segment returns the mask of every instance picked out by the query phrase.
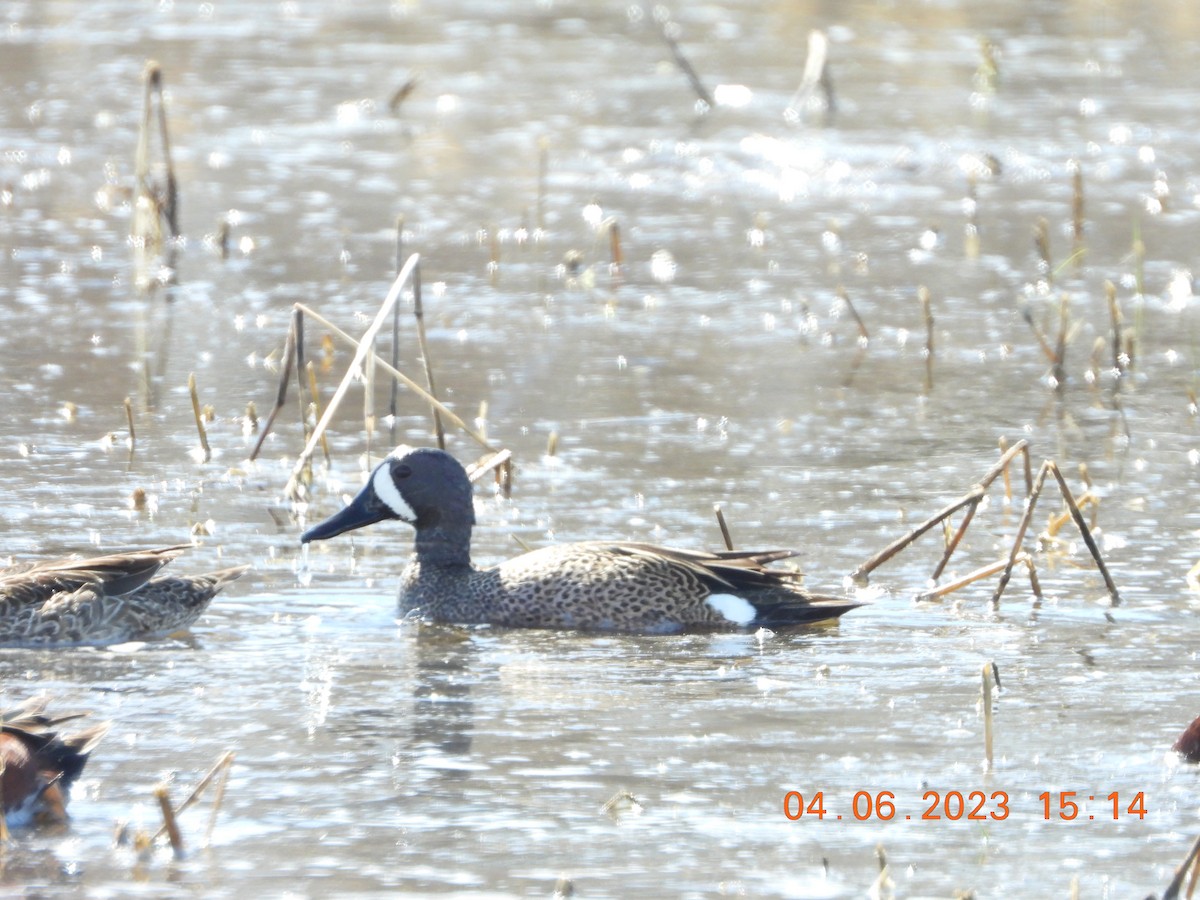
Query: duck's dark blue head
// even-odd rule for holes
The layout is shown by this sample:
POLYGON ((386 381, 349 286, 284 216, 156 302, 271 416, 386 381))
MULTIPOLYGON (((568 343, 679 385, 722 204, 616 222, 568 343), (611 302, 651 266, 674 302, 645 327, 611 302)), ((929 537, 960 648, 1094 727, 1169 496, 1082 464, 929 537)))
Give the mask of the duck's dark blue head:
POLYGON ((303 543, 330 538, 355 529, 387 519, 399 519, 412 525, 419 531, 440 528, 469 531, 475 523, 471 484, 463 466, 446 452, 436 449, 399 446, 375 469, 368 482, 354 499, 338 513, 305 531, 301 537, 303 543))

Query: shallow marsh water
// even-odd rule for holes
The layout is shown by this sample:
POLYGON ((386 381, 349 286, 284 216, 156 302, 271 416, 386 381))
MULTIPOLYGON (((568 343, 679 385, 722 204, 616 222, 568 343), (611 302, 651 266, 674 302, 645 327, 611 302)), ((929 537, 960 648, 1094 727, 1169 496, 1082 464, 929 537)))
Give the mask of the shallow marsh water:
MULTIPOLYGON (((20 835, 0 874, 5 890, 95 896, 548 895, 561 875, 584 897, 861 896, 878 878, 881 847, 895 896, 1048 896, 1078 879, 1082 896, 1138 896, 1163 889, 1200 827, 1196 772, 1168 748, 1196 712, 1196 594, 1185 582, 1197 548, 1196 310, 1189 291, 1200 195, 1196 60, 1200 18, 1188 2, 1150 3, 698 4, 676 10, 682 46, 707 86, 744 85, 749 102, 702 113, 646 10, 619 4, 563 3, 10 3, 0 8, 0 386, 0 481, 6 552, 23 557, 180 542, 198 522, 210 532, 178 568, 252 561, 256 570, 217 601, 188 639, 103 651, 0 651, 6 700, 44 691, 115 722, 78 788, 67 835, 20 835), (432 358, 447 398, 469 419, 486 400, 488 433, 518 460, 512 500, 480 492, 476 558, 493 562, 529 543, 609 536, 715 546, 712 503, 721 502, 739 546, 799 546, 812 586, 827 590, 907 527, 963 493, 993 462, 1002 435, 1058 460, 1076 488, 1085 462, 1098 491, 1101 541, 1124 601, 1114 609, 1077 543, 1037 558, 1046 600, 1035 606, 1019 577, 994 611, 989 581, 941 603, 916 603, 938 556, 928 539, 877 572, 860 608, 836 626, 771 636, 629 637, 397 626, 393 590, 409 536, 397 523, 314 548, 302 578, 295 513, 281 492, 302 439, 291 399, 261 461, 246 464, 245 403, 269 410, 291 304, 300 300, 358 332, 388 289, 398 215, 422 261, 432 358), (131 286, 128 189, 146 58, 164 69, 183 213, 177 287, 145 300, 131 286), (177 798, 227 749, 238 756, 210 848, 199 849, 208 810, 184 815, 188 857, 138 859, 109 842, 117 818, 157 827, 150 789, 169 775, 177 798), (798 126, 784 120, 812 26, 830 34, 838 115, 798 126), (920 821, 925 791, 1008 791, 1011 813, 1005 821, 920 821), (1113 377, 1104 281, 1112 280, 1137 344, 1130 375, 1113 377), (1000 667, 995 768, 984 773, 978 673, 989 659, 1000 667), (1074 326, 1059 392, 1021 309, 1054 338, 1063 296, 1074 326), (197 463, 187 375, 214 409, 212 462, 197 463), (1084 173, 1087 253, 1071 263, 1071 161, 1084 173), (898 819, 854 822, 850 803, 857 792, 894 792, 898 819), (1094 795, 1076 822, 1043 817, 1039 793, 1094 795), (787 791, 825 792, 826 820, 784 818, 787 791), (1040 288, 1031 229, 1047 219, 1056 281, 1040 288), (996 90, 975 93, 981 36, 999 48, 996 90), (969 171, 976 171, 980 255, 964 250, 969 171), (1103 796, 1144 794, 1148 815, 1111 821, 1103 796), (605 216, 620 223, 626 266, 609 272, 605 216), (928 371, 918 285, 930 290, 936 342, 928 371), (219 219, 234 210, 231 260, 212 249, 219 219), (842 285, 871 332, 865 349, 836 293, 842 285), (137 408, 136 453, 125 452, 124 397, 137 408), (387 98, 414 73, 419 84, 395 115, 387 98), (1144 294, 1136 294, 1135 234, 1145 243, 1144 294), (541 140, 548 162, 538 231, 541 140), (150 494, 147 512, 127 505, 136 487, 150 494), (558 456, 543 456, 551 430, 562 436, 558 456), (622 790, 638 800, 601 811, 622 790)), ((354 401, 338 418, 332 468, 317 479, 310 518, 329 514, 361 480, 365 445, 354 401)), ((1004 553, 1018 518, 996 490, 954 567, 960 573, 1004 553)), ((397 438, 429 442, 422 404, 404 395, 397 438)), ((322 379, 326 396, 350 357, 339 347, 322 379)), ((402 367, 417 374, 415 343, 406 320, 402 367)))

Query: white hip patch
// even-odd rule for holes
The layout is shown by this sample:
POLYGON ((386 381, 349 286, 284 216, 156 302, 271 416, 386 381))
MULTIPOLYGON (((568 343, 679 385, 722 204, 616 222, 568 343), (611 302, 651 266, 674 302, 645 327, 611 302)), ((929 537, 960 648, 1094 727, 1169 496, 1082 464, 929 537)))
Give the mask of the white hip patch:
POLYGON ((372 477, 372 487, 376 494, 392 511, 398 518, 410 524, 415 523, 417 517, 410 505, 406 502, 390 476, 390 466, 386 463, 377 467, 372 477))
POLYGON ((728 621, 738 625, 747 625, 755 619, 757 611, 751 603, 741 597, 731 594, 712 594, 706 599, 706 603, 714 610, 728 621))

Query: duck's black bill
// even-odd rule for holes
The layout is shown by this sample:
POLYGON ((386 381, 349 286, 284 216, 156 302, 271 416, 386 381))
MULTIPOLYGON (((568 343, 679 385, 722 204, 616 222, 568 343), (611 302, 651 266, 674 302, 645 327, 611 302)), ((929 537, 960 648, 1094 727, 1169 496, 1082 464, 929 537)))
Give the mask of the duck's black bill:
POLYGON ((394 516, 386 506, 380 502, 368 485, 344 508, 330 517, 306 530, 301 537, 301 543, 331 538, 352 530, 372 524, 394 516))

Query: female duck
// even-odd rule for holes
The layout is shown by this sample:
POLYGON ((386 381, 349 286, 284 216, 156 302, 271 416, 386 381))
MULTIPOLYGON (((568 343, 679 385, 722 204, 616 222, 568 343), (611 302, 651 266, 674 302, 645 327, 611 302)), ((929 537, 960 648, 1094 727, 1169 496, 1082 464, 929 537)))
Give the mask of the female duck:
POLYGON ((375 469, 367 485, 343 510, 303 533, 302 542, 325 539, 386 519, 399 519, 415 527, 415 551, 401 577, 400 609, 435 621, 508 626, 672 634, 684 630, 729 630, 789 626, 836 618, 860 604, 838 597, 814 595, 801 589, 797 573, 766 568, 767 563, 796 555, 789 550, 705 552, 687 551, 634 542, 596 541, 550 545, 483 570, 470 563, 471 530, 475 523, 471 484, 464 468, 448 453, 434 449, 400 447, 375 469))
POLYGON ((52 561, 0 570, 0 646, 53 646, 102 645, 163 636, 186 628, 202 614, 212 599, 225 585, 242 575, 250 567, 241 566, 194 576, 155 576, 159 570, 188 547, 180 546, 118 553, 95 558, 52 561))

